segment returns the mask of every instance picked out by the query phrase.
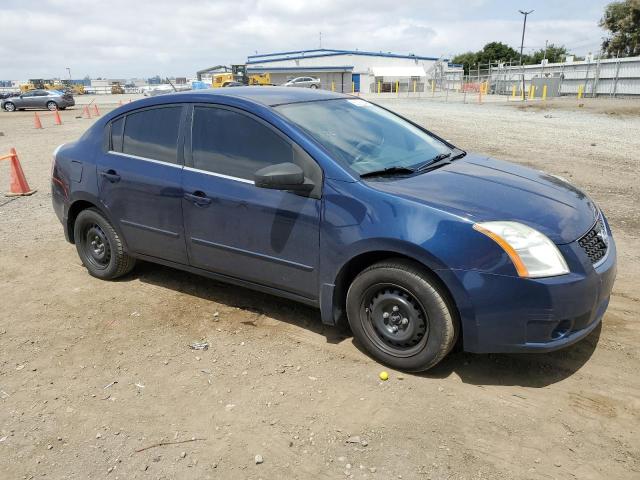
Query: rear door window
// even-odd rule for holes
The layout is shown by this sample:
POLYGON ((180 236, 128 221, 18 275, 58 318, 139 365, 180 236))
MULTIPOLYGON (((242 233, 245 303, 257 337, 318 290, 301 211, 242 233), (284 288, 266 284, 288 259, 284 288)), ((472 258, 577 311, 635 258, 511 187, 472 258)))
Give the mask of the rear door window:
POLYGON ((194 107, 192 133, 192 147, 193 167, 199 169, 242 179, 253 180, 256 171, 266 166, 293 161, 293 146, 271 129, 257 120, 247 115, 233 111, 214 107, 194 107))
POLYGON ((122 141, 122 153, 174 164, 178 163, 178 140, 183 106, 172 106, 150 109, 130 114, 126 116, 122 141))
POLYGON ((110 150, 117 152, 122 152, 123 143, 124 125, 124 117, 122 117, 111 123, 111 141, 110 150))

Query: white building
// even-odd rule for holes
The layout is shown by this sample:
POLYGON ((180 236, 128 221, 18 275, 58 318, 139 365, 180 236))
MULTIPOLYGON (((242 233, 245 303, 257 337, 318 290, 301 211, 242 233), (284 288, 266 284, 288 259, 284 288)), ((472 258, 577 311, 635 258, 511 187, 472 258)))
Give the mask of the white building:
POLYGON ((420 56, 412 54, 406 55, 401 54, 352 50, 314 49, 255 55, 247 57, 247 73, 270 73, 272 83, 278 85, 294 77, 308 76, 320 79, 322 88, 343 92, 363 92, 416 91, 424 91, 428 81, 441 77, 442 72, 448 68, 448 60, 440 58, 420 56))

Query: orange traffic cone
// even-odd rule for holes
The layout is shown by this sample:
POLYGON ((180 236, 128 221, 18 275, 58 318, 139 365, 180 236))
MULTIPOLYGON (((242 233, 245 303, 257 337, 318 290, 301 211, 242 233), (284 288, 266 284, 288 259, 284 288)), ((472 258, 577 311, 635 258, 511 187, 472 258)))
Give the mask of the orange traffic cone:
POLYGON ((96 116, 100 116, 100 114, 97 104, 94 104, 94 115, 96 116))
POLYGON ((25 196, 34 194, 37 190, 31 190, 21 167, 19 159, 15 148, 11 148, 9 155, 0 158, 0 160, 5 159, 10 159, 11 163, 10 193, 6 193, 6 196, 25 196))
POLYGON ((42 129, 43 127, 39 116, 37 112, 34 112, 34 128, 37 129, 42 129))
POLYGON ((86 118, 91 119, 91 113, 88 107, 89 106, 85 106, 83 110, 83 116, 86 118))
POLYGON ((53 111, 54 115, 54 123, 57 125, 62 125, 62 123, 60 115, 58 110, 57 109, 53 111))

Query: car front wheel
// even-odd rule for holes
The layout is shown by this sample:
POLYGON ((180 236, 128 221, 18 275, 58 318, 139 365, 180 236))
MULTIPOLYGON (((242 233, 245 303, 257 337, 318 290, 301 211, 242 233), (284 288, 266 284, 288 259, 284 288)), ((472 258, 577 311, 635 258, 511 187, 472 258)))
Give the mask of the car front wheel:
POLYGON ((313 89, 317 89, 318 87, 317 85, 313 84, 309 87, 313 89))
POLYGON ((348 290, 346 304, 348 321, 354 336, 375 359, 393 368, 406 371, 424 371, 438 364, 453 347, 456 339, 456 322, 454 310, 442 289, 422 267, 411 261, 398 259, 380 262, 367 268, 356 277, 348 290))
POLYGON ((15 105, 11 102, 5 102, 4 107, 5 111, 10 112, 14 112, 16 109, 15 105))
POLYGON ((111 224, 98 210, 92 208, 81 211, 76 220, 74 226, 74 237, 78 254, 84 265, 92 276, 102 279, 109 280, 117 278, 130 272, 135 267, 135 259, 125 253, 122 241, 116 231, 111 224))
POLYGON ((46 105, 47 109, 51 111, 54 111, 58 109, 57 103, 53 101, 49 101, 46 105))

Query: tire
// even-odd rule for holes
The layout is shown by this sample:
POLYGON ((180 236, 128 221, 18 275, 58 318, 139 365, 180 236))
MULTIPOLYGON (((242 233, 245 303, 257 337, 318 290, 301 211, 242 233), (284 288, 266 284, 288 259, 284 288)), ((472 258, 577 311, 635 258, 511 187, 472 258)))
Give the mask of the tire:
POLYGON ((122 242, 118 234, 109 221, 97 209, 91 208, 80 212, 74 223, 74 238, 79 257, 84 265, 92 276, 106 280, 112 280, 127 274, 135 267, 135 259, 125 253, 122 242))
POLYGON ((16 110, 15 104, 11 102, 5 102, 4 107, 5 111, 10 112, 15 112, 16 110))
POLYGON ((50 111, 54 111, 58 109, 57 103, 54 101, 48 101, 46 104, 46 108, 50 111))
POLYGON ((457 317, 447 295, 426 270, 413 262, 401 259, 392 259, 372 265, 360 273, 351 284, 347 293, 346 306, 348 321, 354 336, 373 358, 395 369, 412 372, 428 370, 441 361, 455 345, 457 330, 457 317))
POLYGON ((317 89, 318 87, 317 85, 313 84, 309 87, 312 89, 317 89))

